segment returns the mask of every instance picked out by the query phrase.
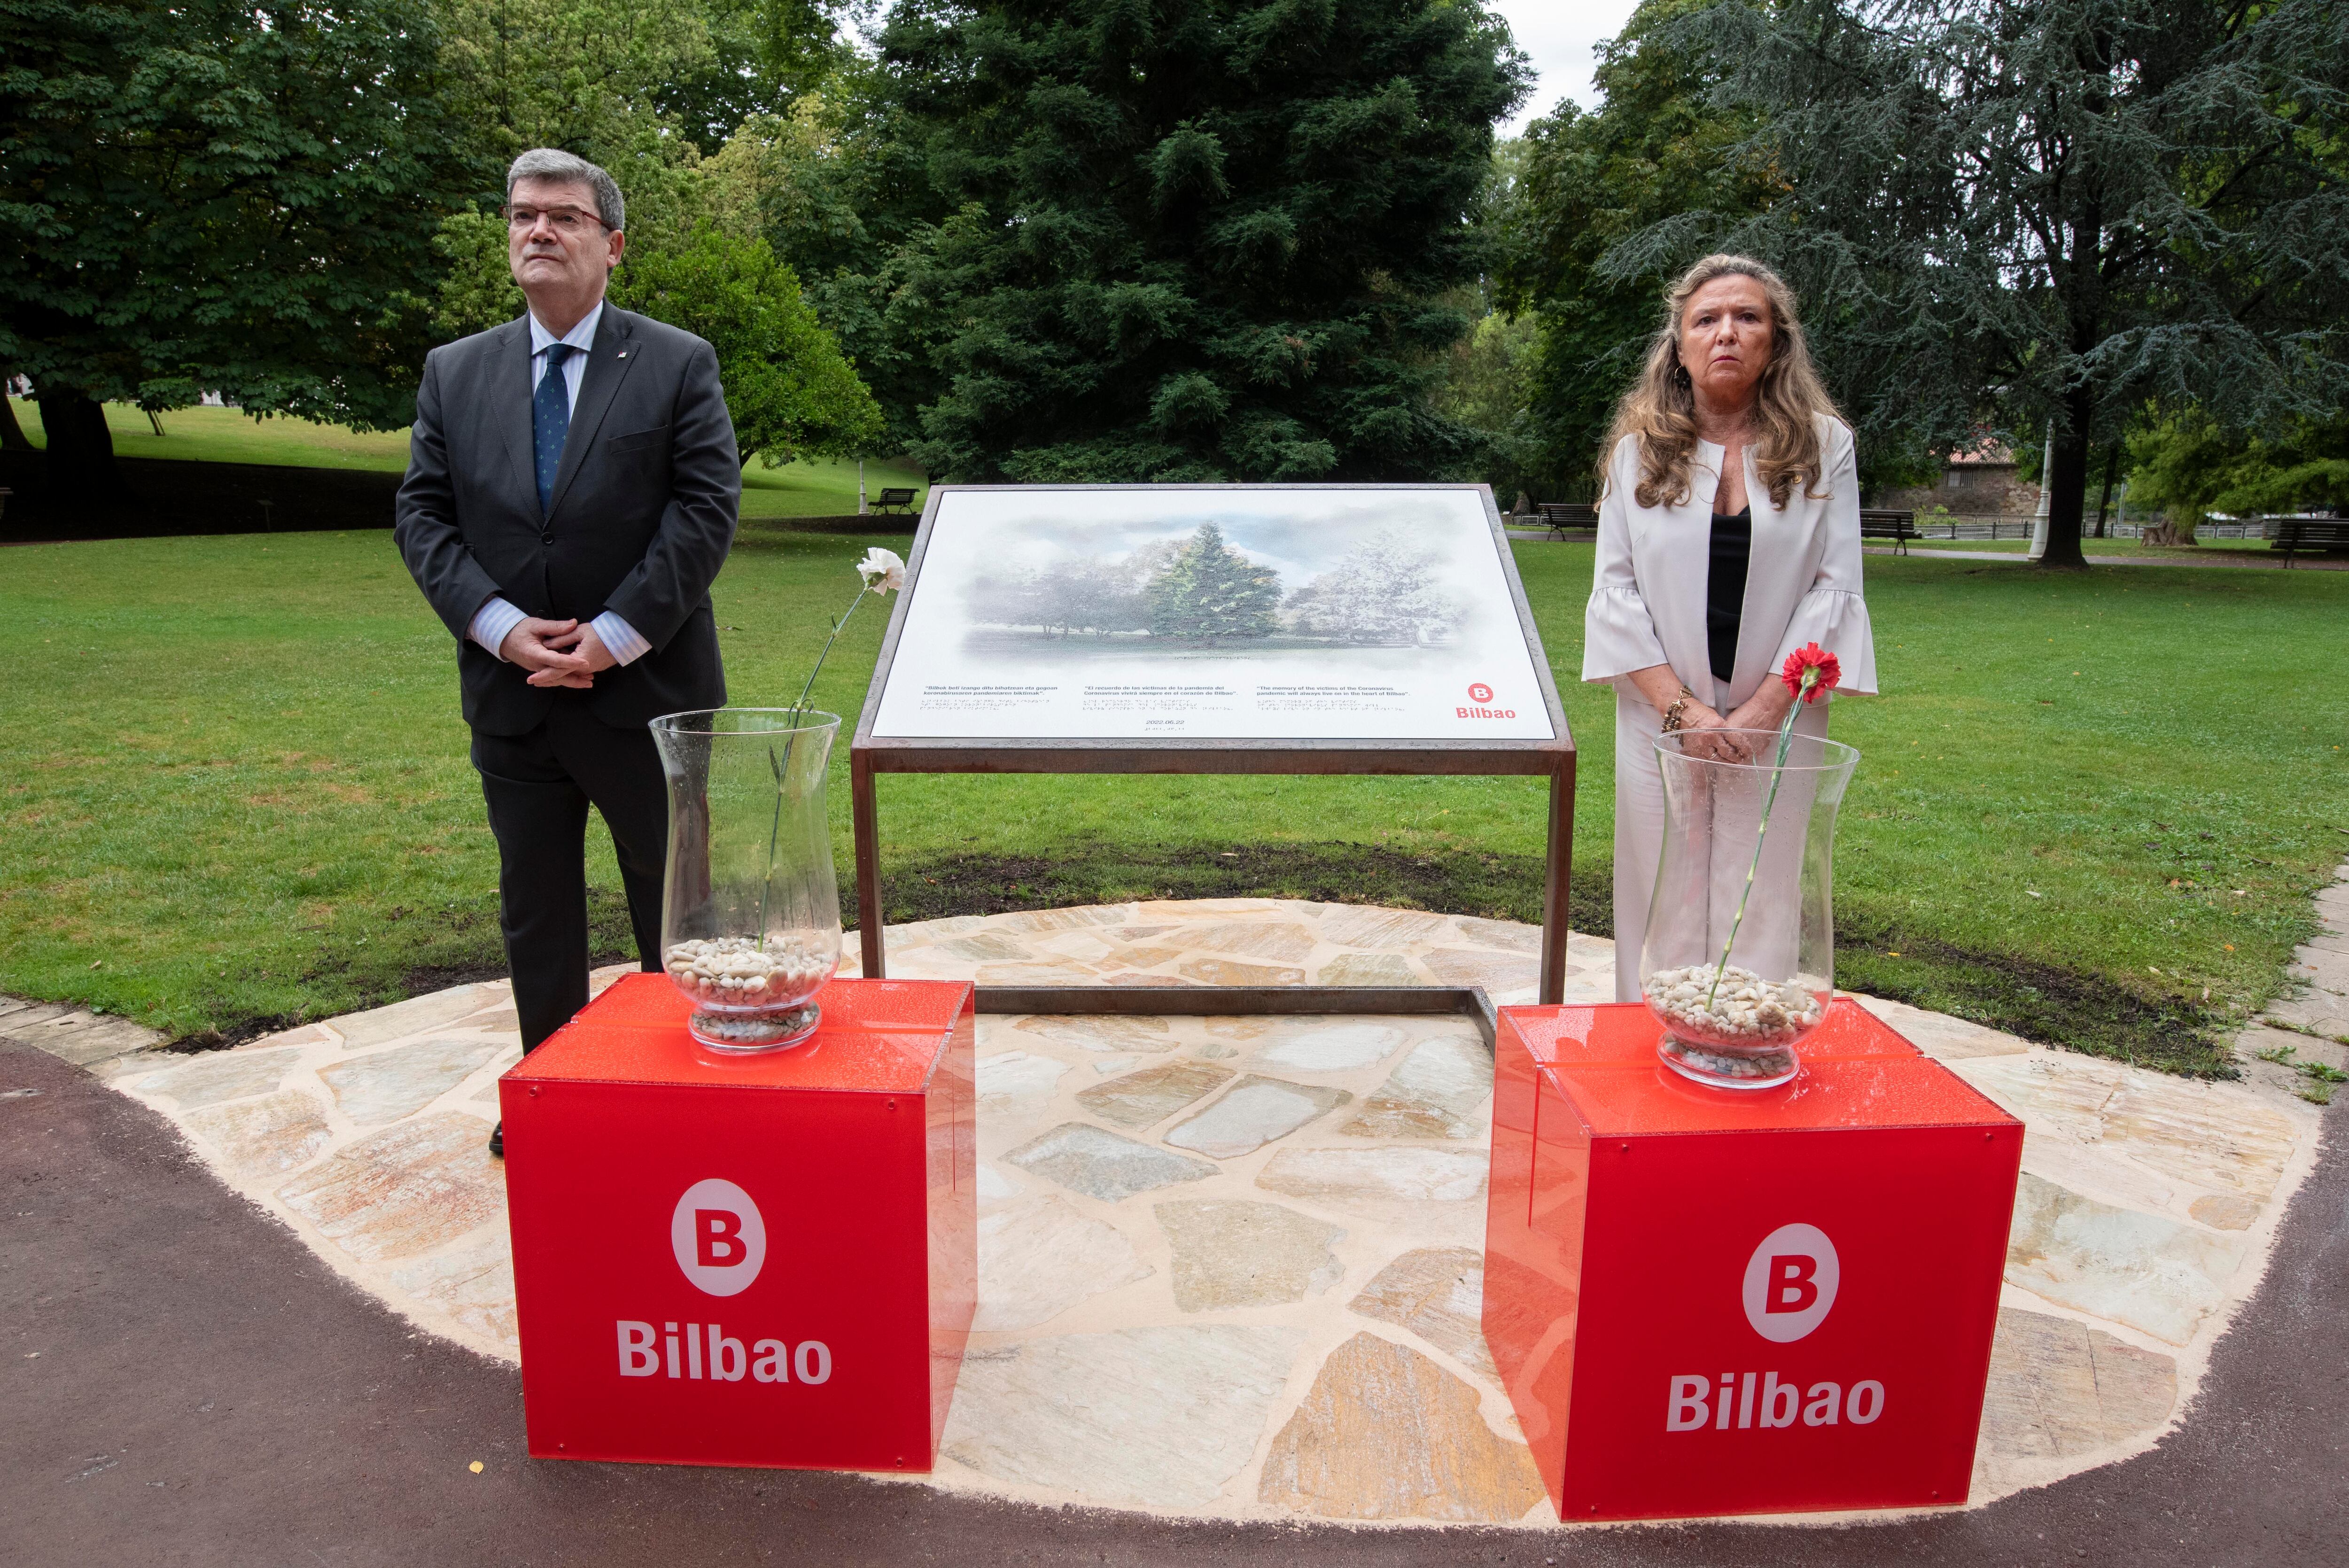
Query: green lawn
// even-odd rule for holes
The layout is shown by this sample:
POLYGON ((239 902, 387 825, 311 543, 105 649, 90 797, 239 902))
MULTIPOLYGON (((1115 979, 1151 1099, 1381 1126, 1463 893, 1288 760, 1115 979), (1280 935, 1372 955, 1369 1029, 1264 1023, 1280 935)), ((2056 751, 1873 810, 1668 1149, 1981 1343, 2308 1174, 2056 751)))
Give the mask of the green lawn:
MULTIPOLYGON (((131 404, 110 404, 106 412, 116 451, 120 457, 400 471, 408 462, 409 432, 359 432, 289 418, 256 419, 230 407, 190 407, 160 415, 165 434, 157 437, 146 413, 131 404)), ((750 518, 841 515, 856 511, 856 463, 818 459, 768 469, 755 458, 745 465, 742 514, 750 518)), ((886 487, 914 487, 926 495, 926 481, 918 471, 903 465, 871 462, 864 470, 869 496, 886 487)), ((11 397, 10 404, 27 437, 36 447, 45 443, 37 404, 11 397)))
MULTIPOLYGON (((2265 1002, 2310 921, 2307 896, 2349 848, 2342 744, 2349 717, 2349 576, 2113 567, 2076 576, 1871 557, 1870 598, 1887 697, 1838 703, 1835 729, 1865 753, 1839 840, 1840 981, 2059 1042, 2187 1070, 2218 1070, 2212 1032, 2265 1002)), ((0 583, 0 991, 98 1005, 189 1036, 377 1003, 497 963, 493 856, 458 715, 451 650, 380 531, 129 541, 12 548, 0 583)), ((1173 892, 1297 892, 1537 918, 1542 786, 1509 779, 889 778, 880 798, 893 917, 1173 892)), ((740 703, 787 700, 855 583, 849 565, 869 539, 752 530, 716 588, 732 693, 740 703)), ((1576 923, 1605 930, 1612 696, 1575 682, 1590 548, 1528 543, 1516 552, 1581 747, 1576 923)), ((859 707, 885 618, 870 604, 843 638, 816 695, 843 715, 859 707)), ((623 942, 608 847, 595 848, 598 930, 608 952, 623 942)), ((835 756, 834 837, 843 876, 851 865, 843 754, 835 756)))

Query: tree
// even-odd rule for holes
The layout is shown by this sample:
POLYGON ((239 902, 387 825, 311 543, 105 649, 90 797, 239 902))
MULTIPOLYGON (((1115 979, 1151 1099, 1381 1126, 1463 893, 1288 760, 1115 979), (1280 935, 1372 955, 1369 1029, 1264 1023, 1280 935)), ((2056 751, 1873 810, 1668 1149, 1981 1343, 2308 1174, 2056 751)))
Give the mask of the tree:
POLYGON ((770 467, 805 452, 841 457, 862 450, 880 433, 881 418, 869 393, 802 297, 797 279, 774 255, 763 239, 742 239, 706 227, 667 248, 625 261, 613 282, 612 301, 701 335, 717 350, 722 384, 740 450, 759 452, 770 467))
POLYGON ((935 471, 967 480, 1106 480, 1402 477, 1444 472, 1470 449, 1470 434, 1426 406, 1442 354, 1466 324, 1439 295, 1475 276, 1479 238, 1469 221, 1492 148, 1491 124, 1521 98, 1526 73, 1504 26, 1470 0, 1169 0, 1146 7, 1123 0, 900 0, 881 35, 885 129, 927 194, 922 221, 869 274, 873 315, 938 377, 921 400, 919 457, 935 471))
POLYGON ((2132 429, 2127 440, 2130 501, 2166 512, 2165 521, 2147 535, 2157 542, 2192 544, 2197 525, 2208 511, 2246 516, 2321 511, 2339 515, 2349 510, 2349 408, 2325 418, 2292 420, 2268 438, 2229 431, 2206 410, 2197 406, 2132 429))
POLYGON ((1290 624, 1299 632, 1359 644, 1409 645, 1447 636, 1456 625, 1463 608, 1434 581, 1442 563, 1437 556, 1394 532, 1386 532, 1363 542, 1330 572, 1320 573, 1289 597, 1286 608, 1290 624))
POLYGON ((439 0, 447 104, 493 176, 481 196, 485 209, 502 192, 493 174, 526 148, 547 146, 574 151, 610 170, 626 196, 632 238, 652 241, 701 216, 707 195, 695 175, 703 159, 716 156, 746 121, 786 113, 852 56, 837 34, 842 0, 439 0))
POLYGON ((1278 573, 1254 562, 1226 544, 1218 526, 1206 522, 1149 582, 1150 629, 1154 635, 1211 643, 1223 639, 1268 637, 1277 627, 1275 614, 1282 600, 1278 573))
POLYGON ((1857 421, 1945 450, 1993 414, 2020 447, 2054 428, 2048 566, 2084 566, 2078 538, 2092 443, 2111 440, 2147 403, 2169 411, 2198 402, 2239 431, 2328 412, 2343 379, 2349 286, 2349 6, 2327 0, 1785 0, 1767 8, 1724 3, 1677 23, 1667 36, 1732 64, 1714 102, 1761 117, 1744 150, 1774 160, 1787 192, 1757 217, 1713 211, 1661 222, 1609 253, 1600 271, 1627 277, 1703 248, 1740 248, 1775 258, 1795 275, 1857 421))
POLYGON ((892 117, 878 96, 878 74, 859 63, 837 69, 822 88, 795 97, 787 114, 752 116, 702 169, 710 181, 707 211, 730 232, 763 233, 778 255, 795 270, 820 319, 836 335, 874 395, 886 424, 874 452, 903 453, 921 439, 921 407, 938 393, 937 366, 953 328, 946 292, 936 287, 926 252, 902 244, 908 236, 927 233, 946 213, 927 189, 912 150, 888 133, 892 117))
POLYGON ((1692 255, 1657 246, 1636 265, 1600 266, 1621 243, 1663 221, 1694 211, 1731 217, 1764 211, 1783 189, 1769 157, 1748 144, 1758 117, 1712 102, 1724 68, 1710 53, 1671 37, 1672 23, 1714 0, 1644 0, 1615 39, 1599 46, 1601 108, 1587 112, 1569 100, 1527 129, 1520 173, 1495 221, 1502 238, 1498 279, 1503 307, 1529 314, 1537 326, 1538 346, 1527 367, 1526 460, 1535 478, 1562 489, 1590 481, 1602 465, 1601 444, 1618 397, 1638 371, 1640 357, 1660 321, 1663 289, 1692 255))
POLYGON ((1472 475, 1490 484, 1505 510, 1520 489, 1537 482, 1537 474, 1548 466, 1528 407, 1533 366, 1540 345, 1537 319, 1488 307, 1475 315, 1471 329, 1444 356, 1444 377, 1431 391, 1431 405, 1437 413, 1457 421, 1475 436, 1479 449, 1473 459, 1472 475))
POLYGON ((1144 557, 1136 556, 1119 561, 1074 561, 1043 576, 1050 582, 1061 624, 1070 629, 1101 633, 1148 631, 1152 624, 1153 606, 1138 580, 1144 557))
POLYGON ((278 0, 0 0, 0 364, 33 378, 41 404, 52 482, 96 494, 120 489, 101 403, 127 399, 154 409, 185 405, 219 389, 255 414, 289 413, 374 429, 408 422, 440 262, 429 242, 438 222, 479 181, 439 102, 438 36, 429 18, 391 0, 348 0, 330 10, 278 0))

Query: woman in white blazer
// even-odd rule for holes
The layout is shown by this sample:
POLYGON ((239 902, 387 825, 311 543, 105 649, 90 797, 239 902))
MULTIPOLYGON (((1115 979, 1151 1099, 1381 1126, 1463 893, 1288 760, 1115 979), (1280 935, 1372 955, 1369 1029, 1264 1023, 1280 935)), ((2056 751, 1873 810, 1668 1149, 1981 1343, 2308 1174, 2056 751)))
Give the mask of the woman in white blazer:
MULTIPOLYGON (((1861 592, 1861 545, 1853 439, 1810 362, 1791 290, 1767 267, 1746 257, 1715 254, 1697 263, 1676 283, 1641 375, 1621 401, 1608 446, 1593 591, 1586 611, 1584 680, 1613 683, 1617 692, 1613 886, 1617 999, 1640 1000, 1640 952, 1661 851, 1664 804, 1653 743, 1668 730, 1775 729, 1794 699, 1775 676, 1790 652, 1813 641, 1839 656, 1842 693, 1877 692, 1872 635, 1861 592)), ((1816 702, 1795 721, 1798 731, 1825 736, 1829 702, 1816 702)), ((1743 758, 1735 737, 1708 742, 1700 733, 1688 741, 1692 750, 1743 758)))

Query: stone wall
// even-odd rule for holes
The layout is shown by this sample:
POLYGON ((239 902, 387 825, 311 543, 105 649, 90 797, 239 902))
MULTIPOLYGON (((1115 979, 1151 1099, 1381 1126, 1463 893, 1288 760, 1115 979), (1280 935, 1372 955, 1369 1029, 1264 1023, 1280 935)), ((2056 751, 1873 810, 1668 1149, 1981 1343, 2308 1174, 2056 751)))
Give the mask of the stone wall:
POLYGON ((1882 489, 1870 505, 1923 512, 1938 505, 1961 517, 2030 517, 2036 512, 2041 487, 2019 479, 2012 465, 1983 465, 1944 471, 1940 484, 1930 487, 1896 487, 1882 489), (1953 486, 1949 481, 1953 476, 1960 481, 1953 486))

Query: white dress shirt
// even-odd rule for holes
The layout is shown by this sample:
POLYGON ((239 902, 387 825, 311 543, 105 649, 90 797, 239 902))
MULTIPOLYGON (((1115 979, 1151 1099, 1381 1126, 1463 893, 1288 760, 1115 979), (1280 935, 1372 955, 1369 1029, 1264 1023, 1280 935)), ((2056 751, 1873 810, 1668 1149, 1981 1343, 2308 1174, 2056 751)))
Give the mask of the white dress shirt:
MULTIPOLYGON (((558 341, 575 349, 563 366, 569 411, 574 414, 603 307, 601 300, 569 331, 557 339, 533 314, 528 318, 533 350, 531 381, 533 396, 547 370, 550 347, 558 341)), ((493 594, 483 603, 468 626, 468 636, 502 661, 502 644, 527 614, 502 595, 493 594)), ((617 665, 626 665, 650 650, 650 645, 625 619, 607 610, 595 617, 589 624, 617 665)))

